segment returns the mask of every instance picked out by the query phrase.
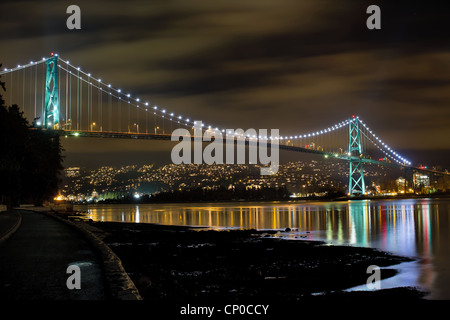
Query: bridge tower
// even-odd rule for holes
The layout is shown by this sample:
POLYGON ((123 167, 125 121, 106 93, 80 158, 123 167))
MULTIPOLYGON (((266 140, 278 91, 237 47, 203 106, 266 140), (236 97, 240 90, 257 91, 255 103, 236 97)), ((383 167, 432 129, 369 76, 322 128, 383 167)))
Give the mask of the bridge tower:
POLYGON ((360 195, 365 194, 365 185, 363 171, 363 163, 361 158, 362 154, 362 149, 359 126, 359 117, 352 116, 352 117, 349 121, 349 153, 348 151, 349 159, 349 187, 348 192, 350 196, 356 195, 360 195))
POLYGON ((47 59, 46 64, 46 75, 45 98, 44 117, 43 122, 43 126, 48 129, 48 128, 59 129, 59 113, 60 109, 59 102, 59 98, 58 91, 59 93, 58 82, 58 55, 53 55, 53 53, 51 58, 47 59))

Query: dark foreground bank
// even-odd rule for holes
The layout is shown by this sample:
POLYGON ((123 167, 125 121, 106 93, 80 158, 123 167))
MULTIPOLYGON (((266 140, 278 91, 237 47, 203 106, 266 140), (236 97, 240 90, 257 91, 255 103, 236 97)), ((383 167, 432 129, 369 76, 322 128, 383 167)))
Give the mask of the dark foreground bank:
MULTIPOLYGON (((401 288, 371 292, 354 292, 346 293, 341 291, 367 282, 367 266, 376 265, 380 267, 392 266, 411 259, 371 249, 342 246, 328 246, 318 242, 278 239, 271 233, 253 230, 238 230, 214 231, 205 229, 130 223, 98 222, 89 222, 91 228, 120 258, 125 269, 135 284, 144 300, 163 303, 215 303, 219 302, 238 303, 257 300, 288 303, 303 300, 324 300, 338 298, 396 298, 419 299, 426 294, 414 288, 401 288)), ((381 270, 381 278, 393 277, 397 272, 390 268, 381 270)))

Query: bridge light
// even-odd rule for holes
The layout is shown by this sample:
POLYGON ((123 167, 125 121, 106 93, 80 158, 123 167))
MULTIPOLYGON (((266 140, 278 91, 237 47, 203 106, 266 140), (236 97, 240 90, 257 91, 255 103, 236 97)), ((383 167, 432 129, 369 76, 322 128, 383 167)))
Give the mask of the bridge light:
POLYGON ((127 94, 127 97, 130 97, 130 94, 127 94))
POLYGON ((139 102, 140 100, 140 98, 137 98, 136 101, 139 102))
POLYGON ((145 106, 148 106, 148 102, 147 103, 146 101, 145 106))
POLYGON ((157 108, 157 106, 152 107, 156 110, 157 108))
POLYGON ((88 77, 91 77, 91 73, 88 73, 88 77))
POLYGON ((119 89, 116 91, 120 93, 121 91, 121 89, 119 89))
POLYGON ((98 82, 101 82, 101 79, 98 79, 98 82))

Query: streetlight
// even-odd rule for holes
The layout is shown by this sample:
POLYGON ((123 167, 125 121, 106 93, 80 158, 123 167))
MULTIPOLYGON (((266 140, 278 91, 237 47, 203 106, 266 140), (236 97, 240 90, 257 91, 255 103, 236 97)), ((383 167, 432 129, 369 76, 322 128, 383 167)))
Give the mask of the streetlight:
POLYGON ((96 124, 94 121, 91 125, 91 131, 93 131, 93 129, 96 124))
POLYGON ((139 124, 135 123, 134 124, 137 128, 137 132, 139 135, 139 124))
POLYGON ((158 125, 156 128, 155 126, 155 134, 157 134, 157 130, 160 129, 158 125))

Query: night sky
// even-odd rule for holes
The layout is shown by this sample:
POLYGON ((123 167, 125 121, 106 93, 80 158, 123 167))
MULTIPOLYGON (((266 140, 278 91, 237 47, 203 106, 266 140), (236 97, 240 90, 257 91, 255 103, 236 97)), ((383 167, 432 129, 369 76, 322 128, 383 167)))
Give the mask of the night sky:
MULTIPOLYGON (((109 0, 68 2, 64 1, 2 0, 0 7, 0 62, 4 67, 13 66, 57 52, 62 57, 124 90, 169 110, 225 128, 279 128, 282 135, 289 135, 324 128, 357 114, 389 145, 414 163, 441 164, 450 168, 450 42, 449 3, 425 1, 395 1, 277 0, 169 0, 127 1, 109 0), (81 9, 81 30, 67 30, 66 25, 66 7, 76 3, 81 9), (367 8, 371 3, 381 7, 381 30, 368 30, 366 26, 367 8)), ((68 139, 63 141, 67 156, 66 165, 151 163, 156 159, 170 161, 170 144, 166 142, 68 139)), ((303 155, 295 154, 299 161, 303 155)))

